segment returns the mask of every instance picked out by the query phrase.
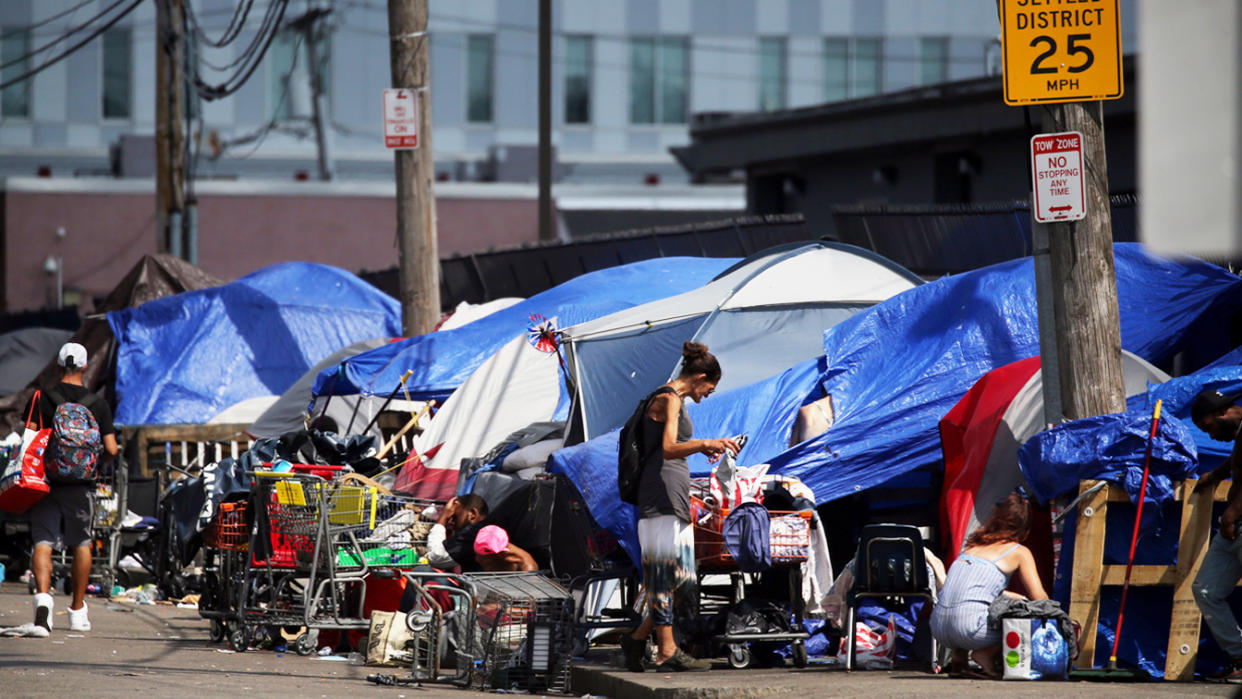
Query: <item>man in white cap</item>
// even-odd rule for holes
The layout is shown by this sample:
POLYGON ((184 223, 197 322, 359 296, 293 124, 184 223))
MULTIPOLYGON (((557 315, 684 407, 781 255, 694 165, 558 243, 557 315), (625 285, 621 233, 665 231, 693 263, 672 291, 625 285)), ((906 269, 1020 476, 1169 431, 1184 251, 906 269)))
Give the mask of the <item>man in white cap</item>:
MULTIPOLYGON (((68 609, 70 631, 89 631, 90 623, 84 599, 92 563, 90 531, 94 513, 90 493, 94 488, 93 482, 57 482, 49 472, 50 493, 29 509, 33 544, 32 567, 36 584, 35 607, 35 625, 50 631, 53 623, 53 596, 49 594, 52 570, 52 549, 58 543, 74 550, 72 572, 72 602, 68 609)), ((62 380, 55 386, 42 391, 38 399, 37 414, 27 426, 32 429, 52 426, 58 407, 67 403, 79 404, 89 410, 95 421, 103 448, 109 457, 115 457, 118 451, 111 410, 106 401, 83 385, 83 376, 87 361, 87 351, 81 344, 71 342, 63 345, 58 354, 57 361, 62 370, 62 380)))

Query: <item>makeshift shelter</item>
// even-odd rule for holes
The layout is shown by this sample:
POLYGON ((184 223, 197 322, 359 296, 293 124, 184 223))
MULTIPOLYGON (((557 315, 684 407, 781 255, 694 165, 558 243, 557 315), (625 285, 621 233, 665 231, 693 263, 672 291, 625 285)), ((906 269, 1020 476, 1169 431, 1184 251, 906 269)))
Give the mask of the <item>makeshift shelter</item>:
MULTIPOLYGON (((1032 259, 1023 258, 926 284, 849 318, 823 334, 827 367, 819 382, 825 392, 833 396, 837 419, 829 431, 770 459, 773 470, 802 478, 822 503, 864 490, 912 470, 941 460, 938 423, 982 375, 1001 366, 1038 353, 1039 344, 1032 259)), ((1242 279, 1217 266, 1191 258, 1169 259, 1152 256, 1140 244, 1120 243, 1113 246, 1123 348, 1158 366, 1188 346, 1227 345, 1228 323, 1222 321, 1242 309, 1242 279)))
MULTIPOLYGON (((389 344, 392 338, 381 337, 359 341, 337 351, 317 362, 254 419, 241 421, 253 423, 248 432, 254 438, 277 436, 305 427, 303 418, 313 401, 311 390, 314 380, 323 369, 335 366, 348 357, 389 344)), ((357 397, 342 397, 329 402, 326 415, 333 418, 342 430, 347 426, 356 406, 361 399, 357 397)), ((365 425, 372 415, 368 414, 361 424, 365 425)), ((321 411, 316 411, 315 416, 319 415, 321 411)))
POLYGON ((819 242, 779 247, 753 255, 698 289, 574 326, 561 330, 568 366, 576 391, 571 419, 571 438, 589 440, 621 425, 646 393, 678 373, 682 343, 689 340, 705 343, 720 362, 724 372, 717 391, 743 386, 772 376, 798 363, 821 355, 823 331, 876 304, 922 283, 917 276, 886 259, 857 247, 837 243, 819 242))
MULTIPOLYGON (((1034 356, 992 370, 979 379, 939 423, 944 462, 943 492, 940 505, 943 558, 948 565, 955 559, 965 540, 989 514, 992 506, 1024 482, 1018 467, 1018 447, 1045 428, 1043 387, 1039 356, 1034 356)), ((1160 384, 1170 379, 1166 373, 1131 353, 1122 351, 1122 366, 1126 396, 1145 402, 1149 384, 1160 384)))
POLYGON ((255 396, 284 393, 312 364, 344 346, 369 338, 399 334, 400 310, 396 301, 346 271, 323 265, 295 262, 269 266, 223 286, 180 294, 107 315, 109 325, 119 341, 116 363, 117 422, 130 425, 204 423, 230 405, 255 396))
MULTIPOLYGON (((106 313, 135 307, 161 297, 218 286, 225 282, 178 258, 167 255, 145 255, 138 261, 97 307, 97 312, 106 313)), ((69 339, 86 347, 90 359, 84 375, 84 384, 93 391, 102 392, 110 402, 115 403, 113 385, 115 376, 114 359, 116 344, 112 331, 103 316, 93 315, 83 320, 82 327, 69 339)), ((0 429, 17 429, 26 416, 19 414, 32 395, 35 386, 47 386, 59 381, 60 373, 53 353, 46 356, 43 371, 22 390, 0 400, 0 429)))
POLYGON ((554 322, 559 327, 590 320, 618 310, 668 296, 699 286, 736 260, 716 258, 665 257, 646 260, 587 273, 456 329, 414 337, 349 358, 335 367, 323 370, 312 388, 315 396, 355 394, 386 395, 398 387, 407 371, 412 372, 401 390, 415 400, 444 400, 490 357, 515 337, 526 332, 534 317, 554 322))
POLYGON ((34 327, 15 330, 0 334, 0 398, 20 391, 41 372, 48 362, 49 357, 55 358, 59 349, 72 335, 71 331, 55 328, 34 327))
MULTIPOLYGON (((479 456, 510 433, 538 420, 564 419, 569 405, 555 333, 559 324, 588 320, 636 303, 686 291, 707 281, 737 260, 714 258, 658 258, 590 273, 457 330, 437 334, 449 340, 499 342, 497 350, 470 374, 443 404, 428 428, 414 440, 415 454, 423 455, 439 447, 433 456, 413 461, 398 476, 398 486, 427 497, 453 493, 461 458, 479 456), (525 313, 520 324, 514 319, 498 317, 518 307, 525 313), (477 329, 490 330, 496 337, 480 338, 477 329), (404 486, 418 483, 416 490, 404 486)), ((424 376, 436 372, 435 368, 416 363, 409 367, 424 376)), ((464 347, 461 352, 478 355, 479 347, 464 347)))
MULTIPOLYGON (((824 332, 824 355, 813 379, 807 375, 812 364, 801 365, 759 387, 715 394, 690 412, 700 438, 744 431, 765 439, 742 450, 742 464, 770 463, 774 472, 796 476, 813 490, 820 504, 876 486, 940 460, 939 421, 982 375, 995 368, 1039 353, 1032 260, 1028 257, 918 286, 851 317, 824 332), (826 433, 781 452, 797 407, 827 394, 834 397, 836 420, 826 433), (782 408, 775 405, 771 390, 780 397, 782 408), (718 417, 706 419, 708 409, 718 417), (787 387, 774 391, 781 380, 787 387)), ((1162 363, 1187 345, 1220 340, 1228 325, 1220 321, 1242 308, 1242 280, 1219 267, 1191 259, 1175 261, 1154 257, 1137 244, 1117 244, 1115 252, 1123 346, 1149 362, 1162 363)), ((548 468, 569 474, 599 523, 613 531, 629 550, 633 545, 633 508, 619 501, 616 491, 616 431, 552 454, 548 468)), ((690 461, 692 473, 703 474, 705 466, 690 461)))

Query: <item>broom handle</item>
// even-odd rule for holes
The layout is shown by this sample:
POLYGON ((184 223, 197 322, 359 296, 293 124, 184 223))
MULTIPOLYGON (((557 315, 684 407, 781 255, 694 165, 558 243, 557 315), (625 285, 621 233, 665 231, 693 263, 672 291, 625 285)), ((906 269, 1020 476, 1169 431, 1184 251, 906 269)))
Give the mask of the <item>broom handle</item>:
POLYGON ((1151 429, 1147 443, 1139 497, 1126 570, 1112 649, 1110 655, 1110 666, 1115 669, 1128 590, 1135 554, 1147 484, 1152 446, 1158 427, 1162 401, 1158 399, 1154 411, 1151 429))

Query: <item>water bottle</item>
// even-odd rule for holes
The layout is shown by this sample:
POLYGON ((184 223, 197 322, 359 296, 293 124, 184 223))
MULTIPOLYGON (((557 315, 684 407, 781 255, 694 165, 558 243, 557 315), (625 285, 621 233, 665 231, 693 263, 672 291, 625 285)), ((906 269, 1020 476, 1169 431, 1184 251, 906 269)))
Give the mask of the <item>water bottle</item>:
POLYGON ((3 587, 3 583, 5 579, 6 571, 4 564, 0 561, 0 589, 4 588, 3 587))

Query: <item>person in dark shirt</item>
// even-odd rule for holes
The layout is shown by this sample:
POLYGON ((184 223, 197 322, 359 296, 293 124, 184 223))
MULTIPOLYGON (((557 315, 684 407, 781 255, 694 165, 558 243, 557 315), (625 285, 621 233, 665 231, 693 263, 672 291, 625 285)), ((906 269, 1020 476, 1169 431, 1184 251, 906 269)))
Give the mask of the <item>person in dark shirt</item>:
POLYGON ((708 670, 710 663, 692 657, 676 645, 672 628, 675 604, 693 596, 695 582, 694 539, 690 519, 690 477, 686 457, 701 452, 714 464, 727 450, 735 454, 741 449, 733 439, 693 439, 693 425, 685 409, 685 400, 701 401, 712 393, 723 375, 718 360, 700 343, 684 342, 681 371, 677 377, 646 398, 648 406, 642 427, 643 469, 639 482, 637 531, 640 545, 647 614, 642 624, 630 634, 621 637, 627 668, 633 672, 645 671, 642 659, 648 636, 654 634, 658 648, 656 661, 658 671, 708 670))
MULTIPOLYGON (((53 621, 53 598, 49 593, 52 569, 52 548, 58 544, 74 550, 72 572, 73 597, 68 612, 70 631, 82 632, 91 629, 84 599, 92 563, 90 531, 94 512, 90 494, 94 487, 92 483, 58 483, 50 480, 50 493, 29 509, 33 544, 32 567, 36 585, 35 606, 35 624, 50 632, 53 621)), ((56 361, 63 371, 61 381, 55 386, 41 392, 36 406, 39 418, 32 417, 26 428, 37 429, 51 426, 57 409, 61 404, 73 402, 85 405, 95 418, 101 436, 102 446, 108 457, 115 457, 118 451, 111 410, 105 401, 95 395, 83 385, 83 375, 87 362, 87 352, 81 344, 70 342, 61 347, 56 361)), ((28 404, 27 415, 33 413, 28 404)))
POLYGON ((435 568, 448 571, 458 567, 464 570, 478 570, 473 541, 489 512, 486 501, 477 494, 466 494, 452 499, 447 503, 428 535, 427 550, 428 563, 435 568))
MULTIPOLYGON (((1229 457, 1217 468, 1200 478, 1195 491, 1214 490, 1219 483, 1227 478, 1232 479, 1225 509, 1220 519, 1219 528, 1204 556, 1192 589, 1205 622, 1220 646, 1232 659, 1217 679, 1232 683, 1242 683, 1242 633, 1232 612, 1228 599, 1242 577, 1242 537, 1238 536, 1238 526, 1242 517, 1242 408, 1235 404, 1236 397, 1227 397, 1214 390, 1205 390, 1197 395, 1191 406, 1191 416, 1195 425, 1215 440, 1234 443, 1229 457)), ((1205 510, 1210 514, 1212 507, 1205 510)))

